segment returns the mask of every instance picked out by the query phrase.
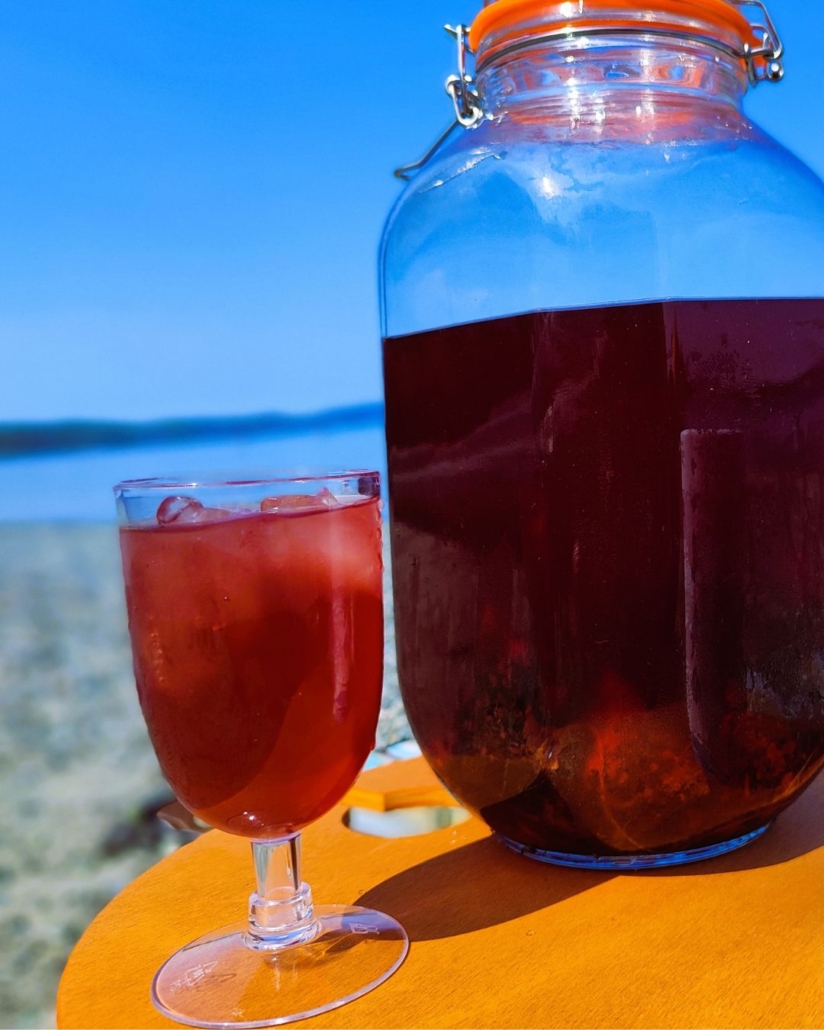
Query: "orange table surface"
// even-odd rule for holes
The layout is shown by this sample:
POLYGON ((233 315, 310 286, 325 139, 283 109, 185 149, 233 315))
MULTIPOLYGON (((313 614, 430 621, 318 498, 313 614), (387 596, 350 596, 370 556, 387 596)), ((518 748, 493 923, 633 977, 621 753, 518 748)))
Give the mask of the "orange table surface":
MULTIPOLYGON (((613 874, 546 866, 510 852, 476 819, 422 836, 389 840, 361 835, 343 825, 343 803, 303 834, 304 877, 312 886, 316 903, 359 903, 383 909, 404 923, 412 943, 407 961, 390 980, 350 1005, 293 1025, 319 1027, 823 1027, 824 1016, 824 779, 819 778, 758 842, 727 856, 671 870, 613 874)), ((158 863, 115 898, 93 922, 72 953, 60 985, 56 1017, 60 1028, 151 1028, 177 1026, 156 1012, 148 997, 153 973, 170 953, 198 935, 245 916, 247 896, 254 887, 248 842, 212 831, 158 863)), ((436 802, 441 790, 422 759, 386 766, 364 774, 350 799, 380 805, 436 802)))

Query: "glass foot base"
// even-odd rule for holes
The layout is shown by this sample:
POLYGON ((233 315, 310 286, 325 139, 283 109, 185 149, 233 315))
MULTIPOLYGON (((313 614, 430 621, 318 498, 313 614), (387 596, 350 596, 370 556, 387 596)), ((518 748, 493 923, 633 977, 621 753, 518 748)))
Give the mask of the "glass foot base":
POLYGON ((656 854, 592 856, 564 853, 530 847, 511 840, 499 834, 498 838, 511 849, 530 858, 547 863, 569 867, 602 870, 640 870, 685 864, 719 856, 748 844, 762 836, 769 827, 769 823, 749 833, 725 842, 699 848, 656 854))
POLYGON ((228 926, 195 940, 173 955, 159 970, 152 985, 152 999, 156 1007, 169 1018, 197 1027, 261 1027, 281 1024, 334 1009, 371 991, 398 969, 408 952, 408 938, 401 925, 385 914, 354 906, 315 906, 314 913, 320 924, 320 931, 311 941, 274 952, 252 950, 243 943, 248 924, 244 923, 228 926))

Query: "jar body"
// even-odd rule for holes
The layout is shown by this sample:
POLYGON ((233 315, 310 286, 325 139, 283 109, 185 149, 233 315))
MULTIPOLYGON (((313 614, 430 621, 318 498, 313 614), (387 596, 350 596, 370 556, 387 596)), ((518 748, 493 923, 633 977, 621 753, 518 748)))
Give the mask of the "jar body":
POLYGON ((815 177, 722 99, 694 114, 691 100, 653 92, 647 83, 637 96, 549 91, 465 134, 419 173, 389 219, 383 247, 384 357, 393 571, 399 675, 410 724, 428 760, 449 789, 511 844, 548 860, 598 864, 680 861, 725 849, 758 831, 811 780, 824 761, 824 190, 815 177))

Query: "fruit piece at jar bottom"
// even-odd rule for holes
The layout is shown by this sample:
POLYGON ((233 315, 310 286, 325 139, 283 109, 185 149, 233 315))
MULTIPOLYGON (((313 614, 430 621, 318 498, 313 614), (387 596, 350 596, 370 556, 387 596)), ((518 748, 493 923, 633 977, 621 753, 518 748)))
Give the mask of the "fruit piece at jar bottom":
POLYGON ((752 752, 737 757, 756 769, 770 762, 768 782, 724 785, 706 772, 697 759, 682 706, 671 705, 658 710, 569 725, 554 733, 541 750, 527 757, 475 756, 438 757, 433 761, 446 782, 474 783, 478 795, 502 799, 482 806, 479 813, 498 832, 521 843, 546 850, 577 851, 587 847, 593 854, 675 850, 684 841, 716 842, 741 835, 764 824, 770 813, 751 818, 751 809, 769 809, 799 788, 800 751, 793 748, 792 731, 755 716, 750 722, 752 752), (715 829, 704 841, 708 826, 715 829))

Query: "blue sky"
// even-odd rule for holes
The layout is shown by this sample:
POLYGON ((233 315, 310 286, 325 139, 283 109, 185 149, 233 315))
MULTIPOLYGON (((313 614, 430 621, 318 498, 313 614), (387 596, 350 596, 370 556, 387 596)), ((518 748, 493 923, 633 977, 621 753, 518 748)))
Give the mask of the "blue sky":
MULTIPOLYGON (((470 21, 480 0, 419 0, 404 4, 326 0, 2 0, 0 7, 0 272, 0 421, 75 417, 145 419, 167 416, 310 410, 377 399, 381 393, 375 256, 382 222, 399 189, 391 169, 418 156, 450 120, 451 106, 441 87, 455 60, 443 22, 470 21)), ((761 86, 746 101, 750 114, 824 176, 824 72, 821 59, 822 13, 816 0, 770 0, 769 8, 787 46, 787 78, 779 87, 761 86)))

